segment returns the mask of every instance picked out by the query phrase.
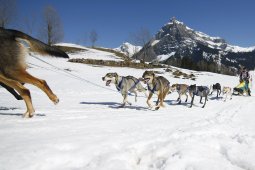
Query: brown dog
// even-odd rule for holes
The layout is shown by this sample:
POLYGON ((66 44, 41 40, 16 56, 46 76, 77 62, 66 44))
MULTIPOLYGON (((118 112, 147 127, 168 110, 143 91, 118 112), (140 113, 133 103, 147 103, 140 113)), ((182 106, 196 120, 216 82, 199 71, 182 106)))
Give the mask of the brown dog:
POLYGON ((161 107, 160 106, 164 107, 163 103, 165 98, 169 91, 170 86, 170 82, 165 78, 161 76, 156 76, 154 72, 152 71, 145 71, 143 74, 142 78, 139 80, 142 80, 147 86, 149 91, 149 95, 147 101, 148 106, 151 108, 152 108, 152 105, 150 104, 150 100, 154 93, 158 95, 158 101, 160 101, 156 103, 156 105, 155 109, 157 110, 161 107))
POLYGON ((32 76, 26 70, 27 67, 25 61, 26 49, 22 42, 27 42, 30 46, 30 50, 42 54, 47 54, 64 57, 68 57, 68 55, 60 50, 47 45, 19 31, 0 28, 0 82, 16 90, 21 96, 24 100, 26 104, 27 110, 24 114, 24 117, 32 117, 35 111, 31 100, 30 91, 21 84, 24 83, 32 84, 36 86, 46 93, 49 98, 53 101, 56 105, 59 101, 58 97, 53 93, 47 84, 45 80, 42 80, 32 76))
POLYGON ((177 92, 179 96, 177 100, 179 105, 180 103, 181 105, 181 96, 184 95, 186 96, 186 98, 185 102, 187 102, 188 98, 188 88, 189 86, 185 84, 173 84, 170 88, 170 92, 177 92))

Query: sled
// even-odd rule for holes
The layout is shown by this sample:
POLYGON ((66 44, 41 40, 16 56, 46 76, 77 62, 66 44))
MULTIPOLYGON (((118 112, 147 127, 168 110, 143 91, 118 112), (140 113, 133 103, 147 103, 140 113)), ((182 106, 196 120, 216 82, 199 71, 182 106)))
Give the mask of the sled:
MULTIPOLYGON (((245 94, 243 93, 248 94, 247 90, 245 88, 245 82, 244 81, 242 82, 233 89, 233 95, 243 95, 245 94)), ((248 87, 249 86, 250 89, 251 83, 249 83, 248 87)))

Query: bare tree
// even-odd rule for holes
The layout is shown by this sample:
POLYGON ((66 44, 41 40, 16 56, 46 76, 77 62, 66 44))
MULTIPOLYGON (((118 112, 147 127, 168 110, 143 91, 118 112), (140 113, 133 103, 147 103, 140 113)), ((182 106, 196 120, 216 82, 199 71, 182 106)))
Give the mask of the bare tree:
POLYGON ((0 27, 5 27, 12 22, 16 15, 16 0, 0 0, 0 27))
POLYGON ((60 17, 59 16, 56 10, 51 6, 47 6, 44 10, 44 22, 43 29, 41 33, 41 39, 47 43, 49 45, 50 45, 54 44, 63 40, 64 35, 63 28, 60 17))
POLYGON ((96 31, 94 30, 93 29, 90 33, 89 37, 92 45, 93 48, 95 44, 95 43, 98 39, 98 35, 96 31))
POLYGON ((36 29, 37 22, 37 18, 35 14, 36 13, 32 13, 31 15, 25 17, 24 20, 24 32, 25 32, 30 35, 32 35, 36 32, 33 31, 36 29))
POLYGON ((146 59, 148 47, 145 45, 151 40, 152 36, 150 32, 147 28, 141 27, 137 32, 133 33, 131 33, 131 38, 132 42, 136 45, 141 45, 143 47, 144 53, 142 60, 143 64, 145 61, 145 57, 146 59))

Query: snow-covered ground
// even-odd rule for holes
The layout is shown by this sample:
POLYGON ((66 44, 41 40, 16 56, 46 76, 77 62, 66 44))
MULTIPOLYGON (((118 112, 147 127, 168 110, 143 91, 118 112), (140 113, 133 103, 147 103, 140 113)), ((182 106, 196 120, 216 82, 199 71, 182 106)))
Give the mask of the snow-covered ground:
POLYGON ((104 51, 100 51, 95 49, 89 48, 79 45, 68 43, 59 43, 54 45, 60 46, 64 46, 73 47, 77 48, 84 49, 84 51, 77 54, 69 54, 69 57, 72 58, 81 58, 88 59, 105 60, 122 61, 123 61, 123 59, 117 56, 112 53, 104 51))
MULTIPOLYGON (((0 170, 206 170, 255 170, 255 157, 255 116, 254 111, 255 97, 249 97, 233 96, 233 99, 225 102, 221 99, 215 99, 215 95, 211 96, 205 108, 201 108, 198 96, 195 100, 193 108, 188 107, 190 102, 177 105, 175 101, 177 97, 175 93, 167 95, 165 103, 166 107, 156 111, 148 110, 146 103, 146 99, 141 93, 136 104, 133 96, 128 96, 133 105, 126 108, 118 108, 122 100, 121 96, 113 86, 107 88, 101 77, 108 72, 116 72, 122 75, 133 75, 140 78, 144 70, 139 69, 102 67, 74 63, 70 63, 65 59, 42 57, 42 59, 62 69, 72 70, 68 73, 62 72, 29 56, 28 62, 34 64, 27 70, 35 76, 47 80, 48 84, 60 99, 60 103, 56 106, 52 104, 45 94, 32 85, 26 85, 31 91, 34 106, 37 114, 31 119, 23 119, 22 114, 26 109, 23 101, 17 101, 4 89, 0 87, 0 170), (71 74, 82 77, 82 81, 71 77, 71 74)), ((172 83, 182 83, 202 85, 209 85, 218 82, 224 85, 233 87, 238 84, 238 78, 234 77, 205 72, 182 70, 189 73, 193 72, 196 76, 196 81, 175 78, 169 73, 162 74, 172 83)), ((101 56, 105 58, 110 57, 94 50, 72 55, 72 58, 101 56)), ((155 69, 160 72, 164 69, 155 69)), ((157 100, 154 96, 153 101, 157 100)))

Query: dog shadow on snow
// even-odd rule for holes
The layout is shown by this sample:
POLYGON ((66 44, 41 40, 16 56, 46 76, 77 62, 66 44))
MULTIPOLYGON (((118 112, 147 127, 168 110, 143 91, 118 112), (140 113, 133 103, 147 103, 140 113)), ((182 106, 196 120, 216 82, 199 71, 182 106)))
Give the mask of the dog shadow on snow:
POLYGON ((214 97, 208 97, 209 100, 222 100, 224 98, 220 96, 217 98, 216 96, 214 97))
POLYGON ((109 107, 110 108, 115 109, 119 109, 123 108, 123 109, 140 110, 149 110, 147 109, 149 108, 140 106, 132 105, 127 105, 124 107, 122 107, 122 104, 121 103, 113 102, 80 102, 80 104, 89 105, 104 105, 109 107))
POLYGON ((177 105, 184 106, 189 106, 190 104, 189 100, 188 102, 181 101, 183 102, 179 103, 178 102, 177 100, 165 100, 164 102, 168 104, 168 105, 172 105, 176 106, 174 105, 179 106, 177 105))
MULTIPOLYGON (((21 116, 22 118, 23 114, 24 113, 6 113, 1 111, 4 111, 15 110, 19 108, 15 108, 9 107, 11 108, 5 107, 0 107, 0 116, 21 116)), ((36 114, 33 116, 47 116, 44 114, 36 114)))

